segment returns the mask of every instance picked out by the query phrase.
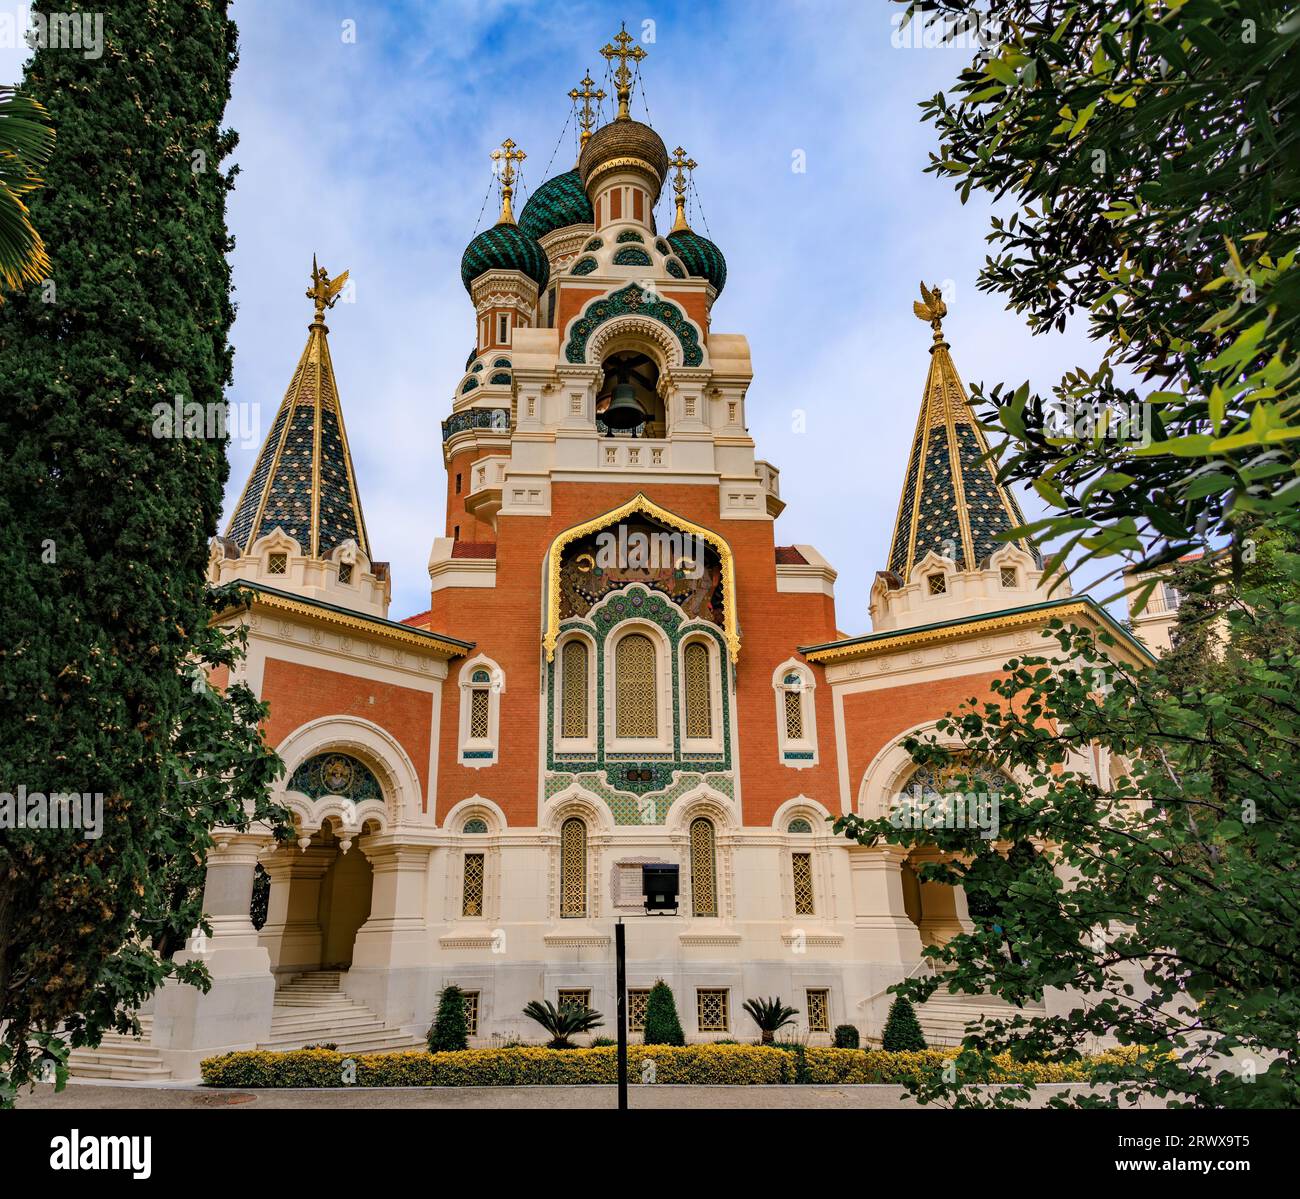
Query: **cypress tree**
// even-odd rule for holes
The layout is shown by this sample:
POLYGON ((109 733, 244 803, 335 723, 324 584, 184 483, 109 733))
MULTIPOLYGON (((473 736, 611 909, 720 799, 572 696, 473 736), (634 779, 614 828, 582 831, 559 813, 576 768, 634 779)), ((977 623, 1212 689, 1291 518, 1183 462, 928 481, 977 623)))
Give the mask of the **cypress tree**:
POLYGON ((457 986, 449 983, 441 993, 437 1013, 427 1035, 428 1048, 431 1053, 437 1052, 463 1050, 468 1048, 468 1031, 465 1007, 465 993, 457 986))
POLYGON ((643 1044, 648 1045, 657 1044, 679 1046, 685 1045, 685 1040, 676 1009, 672 989, 662 980, 656 980, 647 998, 643 1044))
POLYGON ((908 999, 900 995, 892 1003, 882 1035, 882 1048, 887 1051, 896 1052, 920 1051, 928 1048, 913 1006, 908 999))
MULTIPOLYGON (((200 982, 201 966, 172 967, 167 956, 200 921, 204 861, 211 826, 284 815, 265 806, 268 787, 280 768, 257 729, 263 710, 245 686, 210 689, 197 666, 230 665, 238 648, 208 622, 233 596, 210 594, 204 583, 208 539, 215 533, 227 471, 224 427, 181 436, 157 436, 157 407, 181 400, 220 415, 233 359, 228 337, 232 316, 225 205, 235 172, 222 166, 237 137, 221 125, 237 56, 226 0, 118 0, 102 18, 100 52, 38 45, 20 91, 46 105, 58 136, 42 188, 29 196, 32 221, 44 238, 51 262, 49 279, 8 295, 0 311, 0 575, 7 583, 0 594, 0 793, 102 795, 102 835, 88 839, 79 828, 6 830, 0 849, 0 1107, 39 1069, 31 1045, 60 1060, 54 1032, 65 1021, 76 1043, 94 1043, 170 974, 200 982)), ((92 14, 103 5, 42 0, 34 8, 92 14)))

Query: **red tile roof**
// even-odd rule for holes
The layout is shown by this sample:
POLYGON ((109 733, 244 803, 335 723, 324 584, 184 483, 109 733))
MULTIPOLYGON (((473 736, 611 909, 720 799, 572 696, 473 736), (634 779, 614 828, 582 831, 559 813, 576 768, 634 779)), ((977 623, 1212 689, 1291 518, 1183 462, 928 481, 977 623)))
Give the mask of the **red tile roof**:
POLYGON ((431 615, 431 610, 426 610, 403 619, 399 623, 416 627, 424 628, 428 626, 428 619, 431 615))
POLYGON ((496 542, 482 542, 454 541, 452 548, 452 558, 489 559, 496 557, 496 542))
POLYGON ((775 546, 775 560, 777 564, 792 565, 807 565, 807 561, 795 546, 775 546))

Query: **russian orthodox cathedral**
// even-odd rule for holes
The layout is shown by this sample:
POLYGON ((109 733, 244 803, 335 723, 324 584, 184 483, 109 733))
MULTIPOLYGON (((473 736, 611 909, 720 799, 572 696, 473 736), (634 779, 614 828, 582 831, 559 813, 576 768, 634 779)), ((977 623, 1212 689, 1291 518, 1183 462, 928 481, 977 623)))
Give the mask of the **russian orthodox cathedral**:
MULTIPOLYGON (((248 653, 235 675, 270 706, 265 736, 286 764, 278 796, 294 815, 296 842, 275 844, 265 830, 223 833, 209 858, 206 902, 213 934, 186 950, 208 963, 212 991, 169 985, 152 1001, 151 1046, 175 1077, 193 1077, 199 1058, 227 1049, 329 1042, 354 1051, 421 1044, 444 984, 465 991, 472 1045, 539 1037, 521 1011, 533 999, 589 1004, 614 1025, 614 923, 627 918, 629 1023, 635 1040, 654 981, 670 983, 688 1041, 755 1037, 744 1000, 777 996, 798 1010, 799 1035, 824 1044, 840 1023, 878 1037, 892 984, 919 967, 923 945, 951 936, 970 920, 961 891, 917 879, 926 852, 849 843, 829 830, 840 814, 884 815, 893 796, 944 785, 916 769, 902 744, 972 697, 984 697, 1007 659, 1038 644, 1041 627, 1057 616, 1113 633, 1135 661, 1148 655, 1091 599, 1042 590, 1043 562, 1033 543, 998 538, 1025 523, 1015 499, 996 479, 943 330, 943 297, 927 288, 915 308, 932 333, 912 437, 889 549, 870 594, 871 632, 847 636, 836 623, 833 567, 812 545, 779 543, 779 467, 759 457, 745 417, 753 371, 747 339, 724 324, 728 266, 721 249, 686 220, 693 160, 629 111, 643 50, 622 32, 606 47, 613 117, 601 125, 590 74, 571 93, 581 131, 577 166, 545 181, 513 215, 520 149, 509 140, 494 154, 501 218, 469 243, 460 262, 471 347, 441 424, 447 527, 430 549, 428 610, 399 620, 389 610, 391 570, 365 521, 324 321, 343 281, 314 266, 307 343, 226 531, 212 544, 211 581, 242 581, 252 599, 222 621, 248 630, 248 653), (641 867, 650 862, 680 866, 678 912, 644 917, 641 867), (655 207, 672 187, 673 227, 656 228, 655 207)), ((921 1019, 935 1037, 965 1016, 932 1000, 921 1019)))

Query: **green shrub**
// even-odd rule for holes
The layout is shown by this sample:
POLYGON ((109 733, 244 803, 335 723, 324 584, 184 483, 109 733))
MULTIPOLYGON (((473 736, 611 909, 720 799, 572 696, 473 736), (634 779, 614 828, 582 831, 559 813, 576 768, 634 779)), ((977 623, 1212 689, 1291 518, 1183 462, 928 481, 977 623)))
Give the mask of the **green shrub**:
POLYGON ((837 1025, 834 1031, 834 1044, 836 1048, 851 1049, 857 1049, 860 1045, 860 1035, 856 1026, 849 1024, 837 1025))
POLYGON ((427 1035, 429 1052, 465 1050, 468 1046, 468 1031, 465 1007, 466 1001, 464 992, 455 984, 448 984, 441 993, 437 1013, 427 1035))
POLYGON ((617 1043, 616 1039, 604 1037, 595 1037, 591 1042, 591 1048, 601 1048, 613 1046, 616 1047, 617 1043))
POLYGON ((685 1040, 670 987, 662 979, 656 981, 647 998, 643 1044, 648 1045, 685 1046, 685 1040))
POLYGON ((891 1006, 882 1036, 882 1049, 892 1052, 910 1052, 927 1050, 927 1045, 913 1006, 904 996, 897 996, 891 1006))

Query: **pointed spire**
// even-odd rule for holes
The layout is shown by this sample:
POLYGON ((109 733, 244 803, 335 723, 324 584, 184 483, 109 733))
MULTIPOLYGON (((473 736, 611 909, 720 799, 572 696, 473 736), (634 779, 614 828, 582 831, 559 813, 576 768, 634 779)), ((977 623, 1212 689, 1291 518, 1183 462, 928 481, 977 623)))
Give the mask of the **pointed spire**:
POLYGON ((674 200, 676 208, 676 216, 671 232, 689 231, 690 227, 685 214, 687 173, 693 171, 697 165, 696 161, 688 158, 683 148, 679 146, 672 153, 671 168, 674 173, 674 200))
POLYGON ((575 106, 580 133, 579 160, 583 148, 592 135, 597 117, 597 108, 593 108, 592 101, 596 100, 597 107, 607 94, 601 89, 592 90, 593 81, 588 70, 580 84, 568 93, 575 106))
POLYGON ((516 173, 514 163, 523 161, 527 156, 525 152, 516 149, 516 143, 508 137, 502 144, 500 149, 493 150, 491 155, 500 185, 502 204, 502 208, 497 224, 516 224, 511 205, 511 201, 516 173))
MULTIPOLYGON (((916 564, 932 551, 955 562, 959 571, 984 569, 991 554, 1005 544, 996 535, 1026 522, 1016 499, 997 480, 993 462, 981 459, 989 447, 969 405, 967 394, 952 360, 941 326, 948 309, 937 286, 933 290, 921 284, 922 301, 913 303, 915 316, 930 323, 933 333, 930 364, 888 559, 889 570, 906 584, 916 564)), ((1033 544, 1022 539, 1014 542, 1042 563, 1033 544)))
POLYGON ((639 46, 629 49, 634 40, 626 31, 626 25, 623 21, 620 33, 613 38, 613 44, 606 44, 599 53, 611 64, 615 58, 619 59, 619 66, 614 72, 614 81, 617 89, 618 109, 616 120, 627 121, 631 119, 630 110, 631 85, 634 77, 627 65, 629 59, 638 64, 647 56, 646 51, 639 46))
POLYGON ((318 559, 349 539, 370 558, 371 553, 359 499, 323 318, 326 310, 334 306, 349 274, 345 272, 333 280, 313 257, 312 286, 306 294, 316 308, 305 348, 224 536, 245 555, 253 543, 278 527, 299 543, 305 555, 318 559))

